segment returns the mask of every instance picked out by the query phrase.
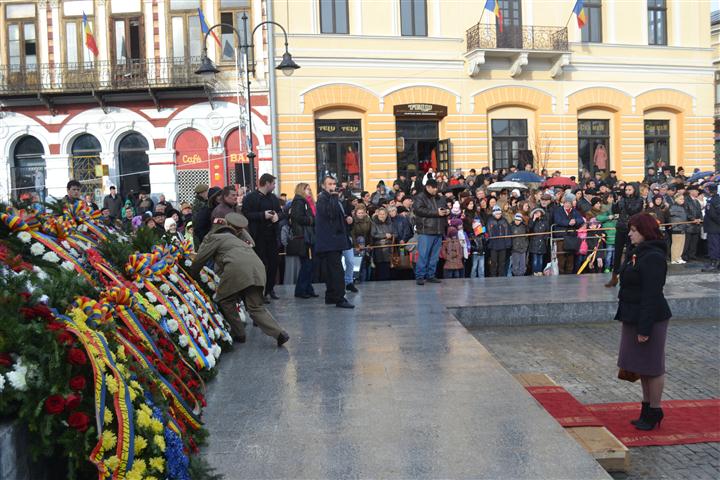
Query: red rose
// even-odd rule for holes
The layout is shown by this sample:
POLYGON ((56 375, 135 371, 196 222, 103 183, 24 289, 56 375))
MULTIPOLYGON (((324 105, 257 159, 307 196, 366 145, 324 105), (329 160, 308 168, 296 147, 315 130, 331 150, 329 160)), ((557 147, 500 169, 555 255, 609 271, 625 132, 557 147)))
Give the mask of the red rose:
POLYGON ((86 383, 86 379, 82 376, 79 375, 74 377, 69 381, 70 388, 75 391, 80 391, 85 389, 86 383))
POLYGON ((87 358, 84 352, 77 348, 71 348, 68 354, 68 360, 70 364, 77 365, 83 365, 87 363, 87 358))
POLYGON ((11 357, 8 353, 0 353, 0 366, 10 367, 13 365, 13 361, 11 357))
POLYGON ((165 352, 162 354, 164 362, 168 364, 173 364, 175 360, 175 356, 170 352, 165 352))
POLYGON ((82 400, 82 396, 78 394, 70 394, 65 398, 66 406, 67 410, 75 410, 80 404, 82 400))
POLYGON ((50 414, 55 415, 61 413, 65 408, 65 400, 62 396, 58 395, 51 395, 46 399, 45 404, 45 411, 50 414))
POLYGON ((52 331, 56 331, 61 330, 65 328, 65 325, 59 322, 50 322, 46 324, 46 329, 52 331))
POLYGON ((90 423, 90 417, 86 414, 82 412, 74 412, 69 415, 67 422, 69 426, 81 432, 85 432, 88 428, 90 423))
POLYGON ((59 343, 67 345, 73 344, 75 340, 75 338, 72 334, 67 331, 63 331, 58 335, 57 339, 59 343))

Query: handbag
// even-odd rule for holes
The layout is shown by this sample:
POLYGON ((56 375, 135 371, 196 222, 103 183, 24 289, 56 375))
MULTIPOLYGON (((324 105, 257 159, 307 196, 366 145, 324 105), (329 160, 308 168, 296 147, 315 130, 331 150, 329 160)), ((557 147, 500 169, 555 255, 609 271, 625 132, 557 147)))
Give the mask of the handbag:
POLYGON ((632 383, 632 382, 636 382, 640 377, 640 375, 634 372, 633 372, 620 368, 618 372, 618 378, 632 383))
POLYGON ((305 241, 304 236, 292 237, 294 238, 289 239, 286 248, 286 254, 289 256, 297 256, 305 259, 308 255, 308 247, 305 241))

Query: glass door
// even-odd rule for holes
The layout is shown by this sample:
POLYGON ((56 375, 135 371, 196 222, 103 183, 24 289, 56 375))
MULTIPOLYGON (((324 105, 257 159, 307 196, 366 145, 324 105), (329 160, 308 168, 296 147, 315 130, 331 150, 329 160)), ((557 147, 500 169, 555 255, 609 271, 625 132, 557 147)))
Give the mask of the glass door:
POLYGON ((499 3, 502 19, 502 24, 500 19, 496 19, 497 31, 497 48, 521 49, 523 46, 521 4, 520 0, 497 0, 499 3))
POLYGON ((113 18, 111 22, 112 50, 114 77, 114 86, 131 86, 137 83, 137 79, 145 75, 144 54, 144 37, 142 27, 142 16, 123 18, 113 18))

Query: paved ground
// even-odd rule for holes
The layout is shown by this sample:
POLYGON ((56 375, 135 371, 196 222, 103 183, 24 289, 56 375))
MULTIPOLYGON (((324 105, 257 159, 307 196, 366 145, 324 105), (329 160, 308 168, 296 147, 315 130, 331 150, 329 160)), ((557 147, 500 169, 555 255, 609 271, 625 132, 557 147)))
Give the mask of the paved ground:
MULTIPOLYGON (((491 327, 473 330, 475 336, 511 373, 530 372, 546 373, 583 403, 601 403, 640 400, 639 386, 617 380, 614 376, 619 335, 617 322, 599 324, 491 327)), ((720 318, 704 320, 672 321, 668 332, 666 398, 673 399, 720 398, 720 318)), ((627 474, 612 474, 617 479, 720 479, 720 443, 709 443, 664 447, 632 448, 632 468, 627 474)))
POLYGON ((359 294, 351 296, 358 308, 350 311, 324 305, 322 299, 300 300, 293 298, 288 287, 277 289, 283 301, 273 302, 270 308, 292 337, 286 348, 277 349, 273 341, 251 326, 247 343, 222 356, 218 376, 209 386, 204 420, 211 434, 204 456, 227 480, 283 478, 323 479, 348 478, 399 478, 576 479, 609 478, 606 472, 550 417, 444 306, 445 292, 456 291, 461 280, 419 288, 412 282, 393 282, 393 295, 388 295, 388 282, 364 283, 359 294))

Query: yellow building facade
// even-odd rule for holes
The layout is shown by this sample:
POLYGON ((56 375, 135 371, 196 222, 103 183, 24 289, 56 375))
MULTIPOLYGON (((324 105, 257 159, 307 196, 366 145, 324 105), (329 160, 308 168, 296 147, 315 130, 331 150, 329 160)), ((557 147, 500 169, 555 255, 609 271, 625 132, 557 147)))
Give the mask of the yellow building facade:
POLYGON ((574 0, 498 0, 503 23, 483 8, 485 0, 282 0, 274 2, 275 19, 287 28, 293 56, 302 67, 292 77, 278 78, 278 119, 279 169, 282 192, 290 192, 297 182, 315 183, 327 172, 355 182, 355 189, 373 190, 378 181, 392 182, 400 173, 438 169, 503 168, 531 163, 533 167, 578 176, 582 171, 615 170, 622 179, 642 179, 649 165, 709 169, 714 163, 714 92, 709 1, 657 0, 585 0, 586 25, 581 30, 573 13, 574 0))

